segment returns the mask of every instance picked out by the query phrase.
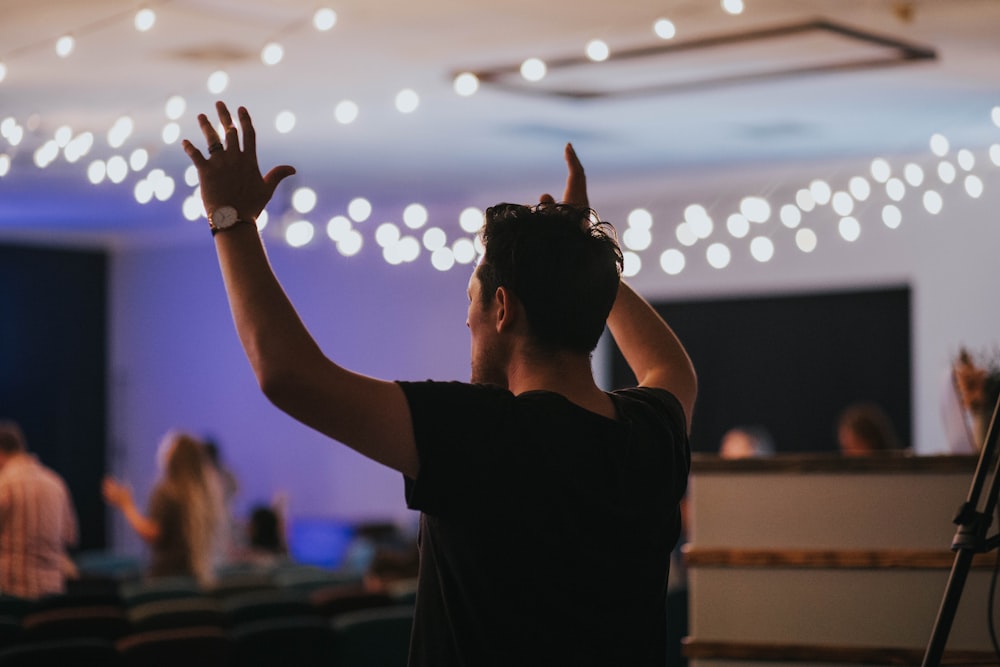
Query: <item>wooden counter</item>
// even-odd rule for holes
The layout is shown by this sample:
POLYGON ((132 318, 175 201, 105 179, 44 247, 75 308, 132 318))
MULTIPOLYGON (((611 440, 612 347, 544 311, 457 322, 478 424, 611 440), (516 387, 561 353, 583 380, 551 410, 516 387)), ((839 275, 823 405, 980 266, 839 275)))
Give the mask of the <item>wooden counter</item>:
MULTIPOLYGON (((953 517, 967 498, 978 458, 973 456, 890 456, 848 460, 835 455, 797 455, 729 462, 715 457, 694 459, 689 494, 689 521, 686 560, 689 569, 690 623, 686 651, 694 666, 717 667, 733 664, 921 664, 954 559, 950 546, 956 530, 953 517)), ((986 594, 995 553, 976 557, 950 634, 945 659, 995 664, 987 630, 986 594)))

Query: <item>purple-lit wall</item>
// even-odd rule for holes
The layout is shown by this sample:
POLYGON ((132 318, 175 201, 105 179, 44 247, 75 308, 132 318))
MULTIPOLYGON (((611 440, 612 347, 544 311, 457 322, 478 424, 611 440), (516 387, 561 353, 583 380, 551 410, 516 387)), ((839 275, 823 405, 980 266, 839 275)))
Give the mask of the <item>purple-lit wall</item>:
MULTIPOLYGON (((278 411, 261 395, 235 334, 211 240, 206 231, 203 243, 163 249, 139 249, 116 253, 112 265, 111 451, 108 456, 115 471, 132 481, 137 499, 143 503, 156 476, 155 451, 159 438, 170 428, 182 428, 217 438, 224 458, 241 483, 235 510, 243 516, 250 505, 286 493, 290 516, 322 516, 346 519, 386 519, 409 523, 413 518, 403 500, 401 476, 316 433, 278 411)), ((367 247, 356 258, 344 258, 328 243, 317 243, 315 248, 293 250, 274 240, 268 243, 270 260, 301 316, 326 353, 350 370, 388 379, 467 379, 469 365, 465 291, 472 267, 457 267, 444 274, 422 264, 388 267, 374 247, 367 247)), ((126 551, 140 548, 118 518, 113 545, 126 551)))

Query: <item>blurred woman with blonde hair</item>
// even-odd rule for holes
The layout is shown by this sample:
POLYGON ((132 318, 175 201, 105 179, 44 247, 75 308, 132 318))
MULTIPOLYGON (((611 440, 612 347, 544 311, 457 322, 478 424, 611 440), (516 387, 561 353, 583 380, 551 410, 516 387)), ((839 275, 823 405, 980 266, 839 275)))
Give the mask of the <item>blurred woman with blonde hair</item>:
POLYGON ((151 493, 147 517, 137 509, 130 488, 109 476, 103 482, 103 495, 108 503, 119 508, 130 525, 151 549, 150 576, 193 575, 202 586, 210 585, 214 579, 214 561, 224 517, 222 494, 215 477, 210 471, 204 444, 193 436, 177 431, 167 434, 161 442, 158 454, 162 475, 151 493))

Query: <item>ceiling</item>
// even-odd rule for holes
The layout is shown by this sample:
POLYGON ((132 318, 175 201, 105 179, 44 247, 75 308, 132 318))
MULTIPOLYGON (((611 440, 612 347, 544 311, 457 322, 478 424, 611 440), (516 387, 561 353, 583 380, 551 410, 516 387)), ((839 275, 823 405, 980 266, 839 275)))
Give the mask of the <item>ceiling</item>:
POLYGON ((187 107, 179 119, 180 135, 200 141, 194 117, 218 98, 250 108, 258 127, 261 164, 291 163, 299 169, 293 185, 315 188, 323 214, 343 212, 349 199, 363 195, 385 209, 376 215, 396 217, 406 201, 482 206, 501 200, 532 198, 560 186, 562 144, 573 141, 597 188, 674 174, 707 174, 718 169, 921 153, 937 131, 959 146, 982 147, 998 139, 989 113, 1000 101, 1000 0, 747 0, 742 14, 728 14, 716 0, 551 0, 547 2, 466 0, 328 0, 338 17, 334 28, 320 32, 311 25, 316 0, 153 0, 143 3, 112 0, 0 0, 0 59, 7 71, 0 85, 0 118, 22 129, 18 145, 0 136, 0 152, 11 164, 0 180, 0 238, 115 240, 189 235, 194 225, 183 216, 185 158, 178 143, 163 144, 167 99, 182 95, 187 107), (44 170, 34 165, 34 154, 65 125, 73 137, 89 131, 95 138, 89 154, 71 164, 62 154, 44 170), (88 164, 146 148, 150 161, 119 184, 87 182, 88 164), (156 168, 176 179, 170 199, 139 206, 132 192, 156 168), (549 76, 529 84, 515 72, 529 56, 549 62, 549 76), (134 130, 121 148, 108 147, 107 132, 125 114, 133 120, 134 130), (453 77, 464 70, 480 73, 479 91, 467 98, 453 91, 453 77), (610 60, 589 63, 581 55, 592 38, 610 46, 610 60), (419 107, 409 114, 396 111, 394 97, 407 87, 419 95, 419 107), (356 102, 360 114, 352 124, 337 123, 333 110, 343 100, 356 102), (282 44, 285 57, 276 66, 263 65, 259 53, 270 41, 282 44), (155 24, 147 33, 136 30, 133 17, 143 7, 155 10, 155 24), (207 80, 218 69, 230 75, 227 89, 217 95, 207 91, 207 80), (295 113, 295 127, 285 135, 275 130, 275 119, 283 110, 295 113), (652 29, 660 17, 672 20, 677 36, 664 41, 652 29), (76 46, 66 59, 55 55, 56 39, 69 33, 76 46))

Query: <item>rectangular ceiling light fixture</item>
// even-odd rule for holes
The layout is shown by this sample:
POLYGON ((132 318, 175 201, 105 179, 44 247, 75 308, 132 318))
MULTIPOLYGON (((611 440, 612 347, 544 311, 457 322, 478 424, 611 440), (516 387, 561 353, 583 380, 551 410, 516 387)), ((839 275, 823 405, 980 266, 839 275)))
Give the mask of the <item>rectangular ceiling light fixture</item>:
POLYGON ((541 81, 529 82, 520 76, 520 63, 473 71, 481 83, 520 93, 582 99, 593 99, 671 93, 824 73, 885 67, 937 58, 934 50, 818 18, 807 22, 672 42, 612 52, 606 61, 594 62, 581 55, 546 60, 547 74, 541 81))

